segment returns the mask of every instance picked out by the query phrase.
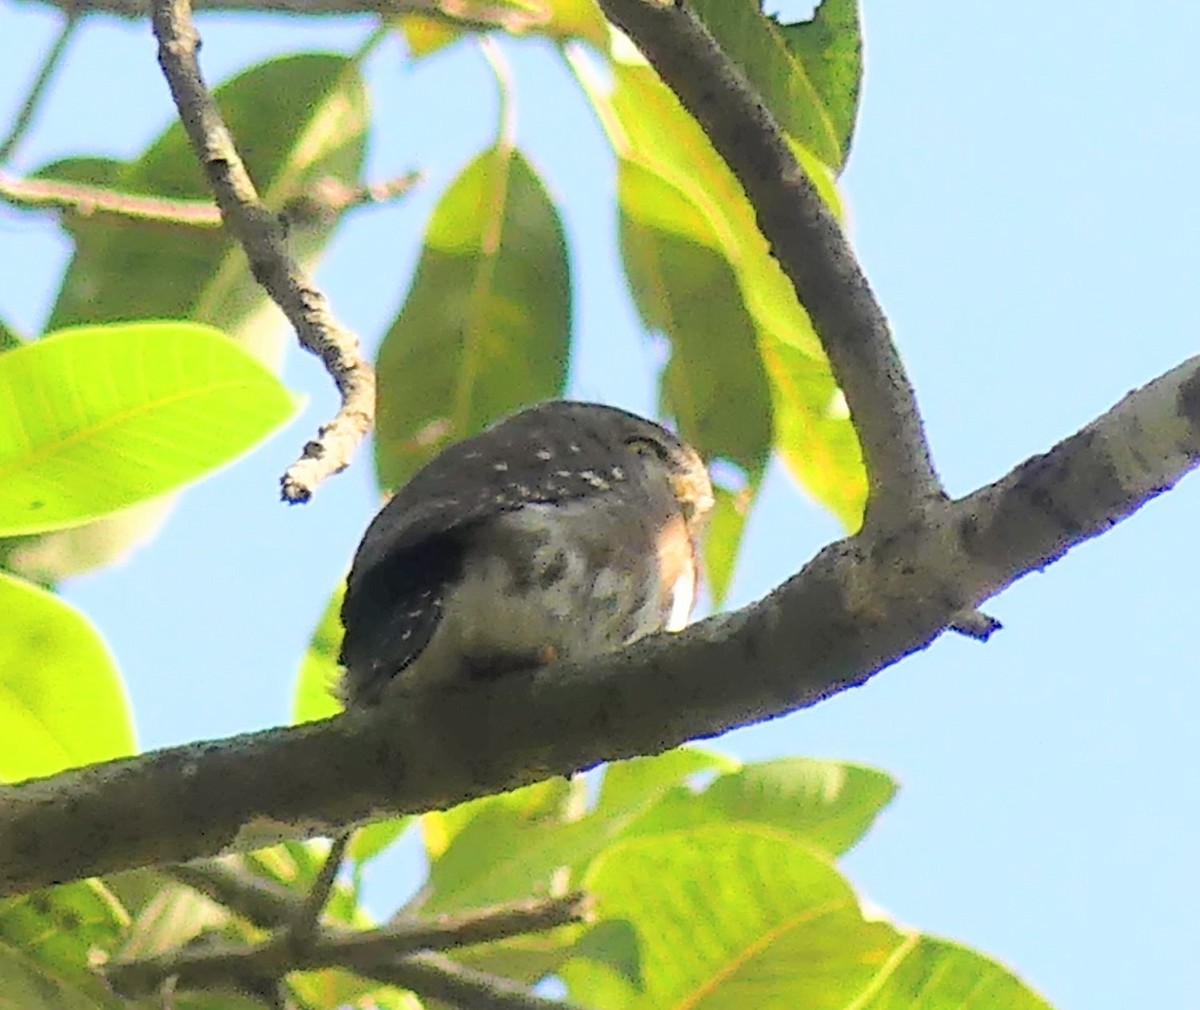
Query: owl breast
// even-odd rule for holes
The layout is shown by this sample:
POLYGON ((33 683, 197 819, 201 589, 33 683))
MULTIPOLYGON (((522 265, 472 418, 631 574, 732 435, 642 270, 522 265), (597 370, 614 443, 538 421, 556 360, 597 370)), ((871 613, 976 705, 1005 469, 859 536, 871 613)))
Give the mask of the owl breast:
POLYGON ((618 496, 553 504, 533 503, 495 518, 472 532, 460 578, 445 600, 443 619, 426 649, 403 674, 408 683, 495 676, 557 660, 581 660, 612 651, 648 634, 683 627, 690 613, 696 585, 694 548, 674 499, 664 493, 659 510, 627 507, 618 496))

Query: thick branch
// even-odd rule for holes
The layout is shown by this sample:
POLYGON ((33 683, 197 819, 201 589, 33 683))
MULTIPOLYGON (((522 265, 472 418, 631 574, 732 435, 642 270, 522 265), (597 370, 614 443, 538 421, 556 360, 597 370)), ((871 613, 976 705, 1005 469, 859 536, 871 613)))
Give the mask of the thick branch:
POLYGON ((362 354, 357 337, 337 322, 323 293, 314 285, 288 251, 283 223, 260 199, 216 105, 203 80, 196 57, 200 40, 192 23, 190 0, 153 0, 152 22, 159 45, 159 60, 192 147, 207 176, 224 222, 245 249, 253 275, 284 312, 304 347, 321 358, 342 396, 341 406, 334 418, 320 429, 317 438, 307 443, 300 459, 288 469, 281 481, 285 501, 306 502, 317 483, 344 468, 373 423, 375 393, 374 374, 362 354))
POLYGON ((849 407, 862 449, 870 486, 866 523, 892 527, 905 522, 929 500, 942 497, 912 389, 883 314, 839 225, 795 157, 780 126, 746 78, 687 6, 658 0, 598 0, 605 15, 628 35, 695 119, 739 181, 754 209, 759 227, 809 315, 849 407))
POLYGON ((1084 430, 964 499, 930 506, 923 517, 879 540, 864 534, 830 545, 794 577, 756 605, 702 622, 677 635, 656 636, 585 666, 556 665, 489 684, 397 697, 393 704, 302 726, 164 750, 1 788, 0 795, 0 893, 19 892, 78 877, 265 844, 286 837, 336 833, 342 826, 378 816, 434 809, 617 758, 657 753, 687 740, 791 712, 858 684, 939 636, 956 612, 976 606, 1023 575, 1041 569, 1078 543, 1103 532, 1173 484, 1200 460, 1200 356, 1140 389, 1084 430))

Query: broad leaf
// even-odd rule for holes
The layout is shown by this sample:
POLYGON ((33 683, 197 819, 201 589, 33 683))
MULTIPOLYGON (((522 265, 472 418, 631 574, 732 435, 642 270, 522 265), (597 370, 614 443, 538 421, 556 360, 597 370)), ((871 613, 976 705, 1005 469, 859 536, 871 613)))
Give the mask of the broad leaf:
POLYGON ((290 418, 297 405, 285 388, 259 363, 216 329, 184 323, 142 323, 78 328, 57 333, 0 356, 0 535, 12 536, 76 525, 175 489, 236 458, 290 418))
POLYGON ((101 636, 81 613, 51 593, 0 572, 0 614, 4 615, 0 646, 0 781, 17 781, 130 754, 135 748, 131 715, 120 674, 101 636))
POLYGON ((829 760, 792 758, 753 764, 716 778, 699 793, 682 787, 671 790, 628 829, 628 836, 658 834, 683 828, 744 822, 780 829, 831 856, 842 855, 864 835, 897 789, 893 779, 875 769, 829 760))
MULTIPOLYGON (((62 282, 48 327, 136 318, 186 318, 219 326, 276 371, 290 340, 283 317, 251 275, 241 249, 221 230, 95 214, 63 214, 64 225, 75 241, 75 253, 62 282)), ((272 209, 282 210, 329 178, 347 187, 358 183, 364 155, 367 120, 366 94, 355 63, 339 55, 309 54, 284 57, 250 69, 217 89, 217 98, 261 194, 272 209)), ((7 564, 23 574, 47 583, 112 562, 158 531, 174 500, 169 497, 94 524, 44 535, 13 550, 7 564)), ((101 186, 164 200, 211 200, 211 194, 178 122, 173 123, 141 156, 127 163, 92 157, 70 159, 44 168, 38 176, 101 186)), ((291 228, 289 251, 310 269, 337 222, 318 221, 291 228)))
POLYGON ((128 916, 112 893, 99 880, 83 880, 0 901, 0 945, 21 949, 28 957, 61 979, 69 979, 88 988, 96 981, 88 958, 94 949, 110 953, 117 949, 123 931, 128 924, 128 916))
POLYGON ((861 40, 856 0, 822 0, 811 21, 785 25, 761 12, 761 0, 692 0, 693 7, 715 36, 726 54, 738 63, 784 130, 827 167, 839 172, 846 161, 856 116, 861 75, 861 40))
MULTIPOLYGON (((851 529, 859 525, 866 484, 857 441, 811 323, 757 227, 753 211, 737 181, 698 126, 637 53, 619 45, 614 52, 612 91, 608 90, 580 50, 571 51, 571 63, 620 154, 686 194, 719 238, 721 251, 734 272, 745 309, 753 320, 773 405, 775 446, 798 481, 851 529)), ((718 582, 729 577, 735 552, 727 544, 735 541, 755 490, 752 483, 745 488, 727 488, 731 497, 720 503, 715 530, 724 531, 725 544, 710 543, 706 550, 710 577, 718 582)), ((840 213, 837 194, 827 171, 816 160, 800 151, 811 176, 836 213, 840 213)))
MULTIPOLYGON (((617 1004, 628 1008, 739 1007, 773 1010, 803 1006, 808 1010, 844 1010, 864 991, 900 945, 904 937, 887 924, 865 921, 851 888, 825 859, 786 835, 758 827, 723 825, 622 842, 599 856, 587 878, 587 889, 595 896, 600 920, 631 923, 638 937, 640 988, 624 981, 626 1001, 617 1004)), ((567 963, 561 971, 575 998, 587 999, 588 979, 606 960, 593 955, 588 961, 567 963)), ((602 973, 614 975, 609 964, 602 973)))
MULTIPOLYGON (((101 215, 91 218, 69 218, 77 246, 48 325, 52 329, 76 323, 151 317, 189 318, 221 327, 276 369, 288 340, 282 317, 252 276, 239 245, 222 229, 146 223, 101 215)), ((329 178, 351 187, 358 182, 364 155, 367 108, 365 92, 354 61, 333 54, 302 54, 277 59, 247 70, 217 89, 216 98, 263 199, 276 211, 329 178)), ((141 156, 114 171, 111 164, 92 158, 54 166, 63 177, 110 186, 121 191, 164 198, 211 199, 211 193, 179 123, 175 121, 141 156)), ((309 266, 330 237, 336 221, 297 228, 289 238, 290 252, 309 266)))
POLYGON ((1050 1005, 1013 973, 982 955, 958 944, 927 936, 909 936, 900 951, 879 974, 871 988, 855 1006, 855 1010, 974 1010, 993 1007, 1005 1010, 1051 1010, 1050 1005))
POLYGON ((406 303, 384 339, 378 357, 379 413, 375 443, 377 471, 383 488, 399 487, 441 446, 476 433, 489 422, 521 406, 560 394, 565 381, 570 327, 570 296, 564 237, 556 209, 537 175, 522 154, 502 145, 486 151, 471 162, 440 199, 427 229, 424 249, 406 303))

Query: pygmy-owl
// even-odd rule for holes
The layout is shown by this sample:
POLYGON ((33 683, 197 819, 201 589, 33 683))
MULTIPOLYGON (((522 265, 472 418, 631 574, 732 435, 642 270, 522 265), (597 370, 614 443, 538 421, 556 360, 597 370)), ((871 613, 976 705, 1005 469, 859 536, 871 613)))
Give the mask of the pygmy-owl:
POLYGON ((684 627, 697 595, 698 538, 714 497, 706 468, 696 451, 658 424, 621 410, 591 403, 553 401, 536 405, 444 450, 404 485, 371 522, 354 558, 341 615, 345 630, 340 660, 345 670, 340 692, 348 705, 375 703, 394 679, 420 684, 495 675, 561 660, 580 660, 617 649, 650 633, 684 627))

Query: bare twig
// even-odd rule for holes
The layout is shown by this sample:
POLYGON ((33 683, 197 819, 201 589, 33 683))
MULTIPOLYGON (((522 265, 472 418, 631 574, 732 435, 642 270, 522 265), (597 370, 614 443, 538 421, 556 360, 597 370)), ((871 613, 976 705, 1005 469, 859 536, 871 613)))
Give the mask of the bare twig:
POLYGON ((362 355, 357 336, 337 323, 323 293, 311 282, 287 250, 284 227, 278 217, 263 205, 237 151, 233 140, 202 77, 196 57, 199 39, 191 18, 190 0, 153 0, 152 22, 159 45, 159 60, 190 143, 207 176, 224 221, 243 246, 254 275, 291 322, 303 347, 320 357, 342 396, 341 407, 333 419, 319 429, 317 438, 307 443, 299 460, 288 468, 281 481, 283 498, 290 502, 306 502, 319 482, 344 468, 373 423, 375 390, 373 371, 362 355))
POLYGON ((863 534, 831 545, 767 598, 740 611, 709 618, 676 635, 650 636, 626 650, 577 665, 561 663, 525 674, 428 693, 397 693, 390 704, 296 727, 153 752, 4 787, 0 807, 0 894, 20 892, 83 876, 261 846, 284 838, 328 834, 373 818, 435 809, 619 758, 658 753, 679 743, 787 713, 863 683, 908 654, 925 647, 964 609, 971 609, 1028 573, 1041 570, 1075 546, 1105 531, 1169 488, 1200 461, 1200 360, 1196 357, 1137 391, 1078 433, 964 499, 944 503, 882 541, 863 534))
POLYGON ((7 136, 0 143, 0 164, 4 164, 11 158, 31 124, 39 104, 73 36, 79 21, 78 11, 72 7, 67 9, 58 34, 46 55, 7 136))
POLYGON ((465 1010, 573 1010, 573 1004, 536 995, 518 983, 468 968, 442 955, 427 952, 399 960, 392 966, 391 981, 424 997, 436 999, 465 1010))
POLYGON ((209 200, 170 199, 125 192, 88 184, 46 179, 17 178, 0 170, 0 198, 23 208, 70 210, 85 216, 104 213, 135 220, 203 228, 215 228, 221 225, 220 210, 209 200))
POLYGON ((343 832, 335 837, 315 880, 300 906, 289 928, 289 941, 295 950, 305 951, 309 949, 317 932, 321 914, 327 904, 353 832, 343 832))
POLYGON ((599 0, 603 12, 631 38, 702 128, 740 182, 755 210, 758 225, 812 320, 849 407, 861 444, 870 487, 865 524, 892 528, 907 521, 929 502, 944 496, 930 457, 913 392, 884 316, 841 229, 792 152, 779 125, 737 66, 726 57, 710 33, 686 5, 650 0, 599 0))
MULTIPOLYGON (((386 959, 374 965, 359 965, 356 970, 363 975, 385 983, 406 988, 426 997, 438 999, 467 1010, 572 1010, 571 1005, 560 1001, 550 1001, 532 994, 524 987, 510 980, 467 969, 441 954, 426 953, 386 959)), ((283 885, 259 878, 223 861, 206 860, 169 868, 167 872, 241 915, 261 928, 272 929, 293 921, 303 900, 283 885)), ((580 895, 568 895, 561 898, 543 899, 566 910, 576 905, 580 895)), ((582 905, 580 911, 586 916, 587 906, 582 905)))
POLYGON ((423 179, 420 172, 411 171, 379 183, 356 186, 348 186, 336 177, 329 176, 319 181, 313 189, 289 201, 282 212, 290 225, 302 225, 310 223, 329 224, 349 210, 363 206, 388 202, 406 194, 423 179))
MULTIPOLYGON (((534 899, 426 920, 413 920, 372 930, 356 931, 344 929, 315 931, 303 950, 293 943, 290 925, 262 944, 248 945, 219 942, 190 946, 158 956, 111 962, 104 971, 115 990, 128 997, 138 997, 157 992, 166 978, 174 978, 177 990, 193 990, 240 987, 248 979, 279 979, 291 971, 343 966, 372 978, 380 970, 393 968, 399 958, 421 951, 450 949, 585 921, 590 907, 584 895, 574 894, 565 898, 534 899)), ((300 913, 304 899, 297 899, 292 914, 300 913)))

